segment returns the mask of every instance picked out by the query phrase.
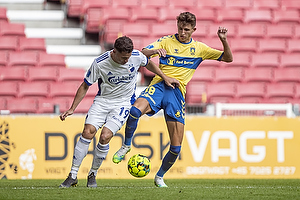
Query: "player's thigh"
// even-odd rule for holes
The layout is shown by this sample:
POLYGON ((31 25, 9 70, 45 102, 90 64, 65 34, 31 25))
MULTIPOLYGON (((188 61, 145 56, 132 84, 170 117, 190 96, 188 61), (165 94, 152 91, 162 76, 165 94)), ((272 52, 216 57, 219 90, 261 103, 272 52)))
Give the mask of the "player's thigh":
POLYGON ((91 106, 88 112, 85 120, 85 124, 89 124, 94 126, 96 130, 96 131, 103 126, 103 125, 106 121, 106 118, 109 112, 109 106, 104 103, 100 102, 94 102, 91 106))
POLYGON ((170 140, 172 146, 181 146, 183 140, 184 130, 184 124, 180 122, 176 121, 166 121, 167 126, 169 134, 170 140))
POLYGON ((112 131, 113 135, 119 130, 120 130, 125 123, 129 115, 130 110, 131 106, 130 104, 121 104, 113 106, 109 113, 108 113, 105 125, 104 126, 112 131))

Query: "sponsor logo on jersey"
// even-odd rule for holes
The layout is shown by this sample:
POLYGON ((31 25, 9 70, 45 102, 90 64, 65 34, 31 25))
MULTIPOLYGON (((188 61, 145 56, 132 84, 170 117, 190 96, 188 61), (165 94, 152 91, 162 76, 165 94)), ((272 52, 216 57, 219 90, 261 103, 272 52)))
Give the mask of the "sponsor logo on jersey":
POLYGON ((130 81, 134 79, 134 74, 130 74, 128 75, 116 76, 112 76, 108 78, 108 81, 111 83, 116 84, 123 83, 127 83, 132 82, 130 81))

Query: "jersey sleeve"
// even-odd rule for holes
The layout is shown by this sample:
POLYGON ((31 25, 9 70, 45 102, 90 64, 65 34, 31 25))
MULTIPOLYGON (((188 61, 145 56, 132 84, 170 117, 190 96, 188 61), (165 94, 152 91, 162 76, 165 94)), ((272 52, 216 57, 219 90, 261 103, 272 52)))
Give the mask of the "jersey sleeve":
POLYGON ((140 53, 141 57, 140 55, 141 59, 141 66, 143 66, 143 67, 147 65, 148 65, 149 60, 141 51, 140 53))
POLYGON ((210 47, 202 43, 203 44, 202 47, 202 52, 201 50, 202 55, 201 56, 203 60, 209 59, 212 60, 221 60, 221 59, 223 55, 223 51, 218 50, 210 47))
POLYGON ((86 73, 84 80, 87 84, 88 85, 90 86, 91 85, 97 81, 99 77, 97 77, 97 64, 95 59, 92 64, 86 73))

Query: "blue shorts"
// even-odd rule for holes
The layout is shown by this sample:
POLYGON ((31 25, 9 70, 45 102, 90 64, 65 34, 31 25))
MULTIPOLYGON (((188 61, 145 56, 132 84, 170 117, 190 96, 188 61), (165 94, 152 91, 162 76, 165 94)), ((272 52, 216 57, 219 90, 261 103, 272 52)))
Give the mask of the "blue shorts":
POLYGON ((155 84, 148 87, 143 91, 139 97, 140 98, 145 98, 149 103, 151 107, 152 111, 152 112, 146 114, 150 116, 151 116, 158 112, 159 110, 163 109, 166 121, 177 121, 182 123, 185 124, 185 101, 183 96, 179 88, 172 89, 172 88, 166 85, 164 81, 155 84))

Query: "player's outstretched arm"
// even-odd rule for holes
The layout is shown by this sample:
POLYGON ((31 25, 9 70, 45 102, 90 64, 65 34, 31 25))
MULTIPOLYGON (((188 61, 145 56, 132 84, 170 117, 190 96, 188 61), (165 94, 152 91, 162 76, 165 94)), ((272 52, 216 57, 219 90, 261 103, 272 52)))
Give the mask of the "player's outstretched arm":
POLYGON ((84 81, 79 87, 77 91, 72 104, 69 110, 66 111, 60 115, 60 119, 63 121, 69 116, 73 114, 76 108, 82 100, 86 94, 87 90, 88 92, 89 87, 84 81))
POLYGON ((174 90, 174 88, 179 86, 179 81, 177 79, 166 76, 153 61, 149 60, 148 65, 146 67, 147 69, 156 74, 160 76, 165 82, 165 84, 173 88, 174 90))
POLYGON ((165 57, 167 52, 166 51, 165 49, 155 49, 151 50, 143 48, 145 49, 141 50, 143 51, 141 52, 149 58, 150 56, 158 54, 159 57, 165 57))
POLYGON ((227 35, 228 29, 224 27, 219 27, 217 34, 223 45, 223 49, 224 53, 222 58, 221 61, 228 62, 232 62, 233 60, 233 58, 231 50, 227 40, 227 35))

